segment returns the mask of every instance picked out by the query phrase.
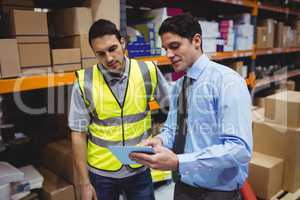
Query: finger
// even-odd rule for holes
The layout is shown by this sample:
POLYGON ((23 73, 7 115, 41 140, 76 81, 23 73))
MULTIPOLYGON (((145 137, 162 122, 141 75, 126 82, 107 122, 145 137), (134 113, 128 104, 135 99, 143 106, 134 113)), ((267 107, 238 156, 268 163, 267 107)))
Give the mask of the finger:
POLYGON ((95 189, 93 191, 93 199, 96 200, 97 200, 97 195, 95 189))
POLYGON ((155 155, 150 155, 142 153, 136 153, 136 155, 133 155, 133 160, 137 162, 138 163, 143 164, 147 166, 150 166, 156 163, 155 155))
POLYGON ((133 153, 129 153, 131 154, 129 155, 131 159, 136 160, 136 159, 150 161, 151 159, 151 155, 149 155, 145 153, 137 153, 131 152, 133 153))

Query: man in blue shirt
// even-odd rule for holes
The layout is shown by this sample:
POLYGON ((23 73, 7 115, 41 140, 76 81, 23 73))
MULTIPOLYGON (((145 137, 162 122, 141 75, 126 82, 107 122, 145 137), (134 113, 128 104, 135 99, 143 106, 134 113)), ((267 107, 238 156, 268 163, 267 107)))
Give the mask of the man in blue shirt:
POLYGON ((154 146, 155 155, 151 155, 140 153, 132 153, 130 157, 138 162, 155 169, 166 170, 172 170, 176 181, 174 196, 175 200, 195 199, 216 200, 227 200, 241 199, 240 189, 248 176, 248 164, 251 158, 252 148, 251 107, 251 99, 244 79, 231 69, 227 67, 212 61, 202 52, 201 26, 189 13, 165 19, 159 30, 163 45, 175 71, 186 71, 186 75, 177 81, 171 93, 170 102, 170 111, 166 122, 159 135, 142 143, 143 145, 154 146), (178 109, 181 108, 180 95, 183 90, 183 80, 189 80, 189 85, 187 85, 186 112, 182 115, 178 109), (181 144, 183 151, 178 154, 178 148, 181 144), (184 121, 180 122, 178 118, 184 116, 184 121), (180 134, 184 136, 180 140, 180 134))

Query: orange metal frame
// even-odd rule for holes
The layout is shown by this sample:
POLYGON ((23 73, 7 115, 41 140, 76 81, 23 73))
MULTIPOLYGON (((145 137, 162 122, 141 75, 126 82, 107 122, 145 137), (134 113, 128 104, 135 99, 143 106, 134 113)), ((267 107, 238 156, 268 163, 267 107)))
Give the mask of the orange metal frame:
POLYGON ((3 94, 13 92, 27 91, 30 90, 45 88, 57 86, 69 85, 74 83, 75 79, 75 74, 74 72, 70 72, 68 73, 61 73, 55 74, 39 75, 26 77, 22 77, 11 79, 4 79, 0 80, 0 94, 3 94))

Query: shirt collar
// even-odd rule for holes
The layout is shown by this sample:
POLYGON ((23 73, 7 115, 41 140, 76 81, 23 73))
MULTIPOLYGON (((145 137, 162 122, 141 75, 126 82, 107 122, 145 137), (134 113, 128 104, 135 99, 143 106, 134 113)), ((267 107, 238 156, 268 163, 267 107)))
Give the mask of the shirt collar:
POLYGON ((193 64, 189 69, 188 67, 187 73, 187 77, 194 79, 197 79, 201 74, 207 65, 207 64, 209 60, 209 58, 204 54, 202 54, 193 64))
POLYGON ((125 67, 124 71, 121 76, 115 76, 108 72, 102 64, 99 64, 100 71, 101 71, 105 78, 107 82, 118 81, 118 80, 122 80, 128 77, 129 71, 129 67, 130 63, 128 58, 126 56, 124 57, 125 67))

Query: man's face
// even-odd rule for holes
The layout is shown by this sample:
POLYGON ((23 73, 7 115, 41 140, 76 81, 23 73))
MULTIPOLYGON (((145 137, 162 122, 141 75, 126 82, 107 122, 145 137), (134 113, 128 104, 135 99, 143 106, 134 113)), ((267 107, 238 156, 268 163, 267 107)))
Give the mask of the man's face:
POLYGON ((124 60, 124 43, 123 38, 120 42, 118 39, 115 35, 104 35, 104 36, 93 39, 91 43, 92 44, 92 48, 96 55, 96 56, 100 63, 104 65, 104 66, 109 72, 114 73, 122 73, 124 68, 124 64, 123 66, 124 60))
POLYGON ((202 53, 201 48, 201 38, 199 34, 196 34, 192 40, 192 41, 186 38, 180 36, 174 33, 168 32, 166 32, 161 36, 163 48, 167 51, 167 56, 170 60, 175 71, 177 72, 181 71, 185 71, 187 68, 192 66, 193 64, 202 53))

